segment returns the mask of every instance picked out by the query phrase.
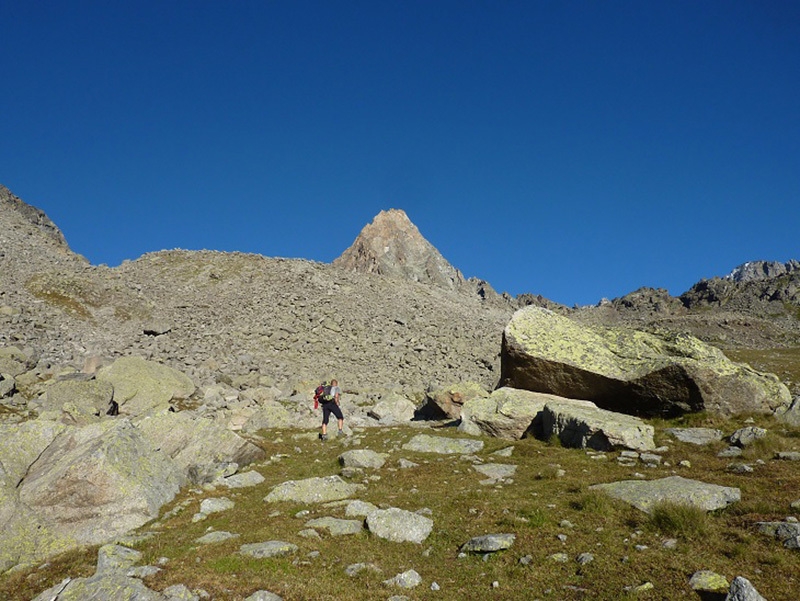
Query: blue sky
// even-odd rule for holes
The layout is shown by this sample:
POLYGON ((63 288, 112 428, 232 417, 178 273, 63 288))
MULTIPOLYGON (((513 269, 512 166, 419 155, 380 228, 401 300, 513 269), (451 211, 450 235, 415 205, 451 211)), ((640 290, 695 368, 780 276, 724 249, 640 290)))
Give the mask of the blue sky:
POLYGON ((701 278, 725 274, 744 261, 800 259, 800 3, 792 1, 445 1, 147 1, 128 2, 7 0, 0 4, 0 183, 53 218, 73 248, 95 264, 116 265, 150 251, 173 248, 239 251, 328 262, 338 256, 381 209, 401 208, 453 266, 514 295, 529 291, 565 304, 590 304, 647 286, 664 288, 677 296, 701 278))

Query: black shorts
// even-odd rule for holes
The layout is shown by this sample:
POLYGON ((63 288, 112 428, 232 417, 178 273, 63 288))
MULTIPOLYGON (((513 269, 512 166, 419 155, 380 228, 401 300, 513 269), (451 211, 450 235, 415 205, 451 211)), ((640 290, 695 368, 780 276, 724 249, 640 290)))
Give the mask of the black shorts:
POLYGON ((327 402, 323 402, 321 405, 323 412, 323 419, 322 424, 329 424, 329 417, 332 412, 337 419, 343 419, 343 415, 341 409, 338 404, 334 401, 327 402))

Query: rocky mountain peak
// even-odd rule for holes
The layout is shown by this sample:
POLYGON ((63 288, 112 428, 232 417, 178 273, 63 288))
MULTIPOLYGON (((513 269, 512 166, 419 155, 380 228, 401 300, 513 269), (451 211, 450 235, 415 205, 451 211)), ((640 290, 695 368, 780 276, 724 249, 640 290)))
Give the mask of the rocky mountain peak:
POLYGON ((364 227, 352 245, 333 262, 335 266, 363 273, 377 274, 424 283, 432 284, 450 289, 459 289, 466 283, 460 271, 448 263, 438 250, 424 238, 402 209, 391 209, 379 213, 372 222, 364 227))
POLYGON ((737 267, 723 279, 729 280, 735 282, 743 282, 758 281, 778 277, 795 271, 800 270, 800 261, 792 260, 785 263, 774 261, 753 261, 745 263, 737 267))

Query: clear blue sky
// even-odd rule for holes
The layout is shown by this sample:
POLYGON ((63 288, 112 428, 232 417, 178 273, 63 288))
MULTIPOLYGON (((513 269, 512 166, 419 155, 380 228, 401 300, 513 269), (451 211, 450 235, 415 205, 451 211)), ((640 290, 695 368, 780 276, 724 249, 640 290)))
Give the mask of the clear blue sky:
POLYGON ((800 7, 796 0, 720 1, 386 1, 60 1, 6 0, 0 4, 0 182, 29 203, 42 208, 63 231, 72 248, 95 264, 115 265, 149 251, 176 248, 240 251, 329 262, 341 253, 381 209, 403 208, 428 240, 466 275, 486 279, 499 291, 536 293, 565 304, 589 304, 646 286, 666 288, 676 296, 702 278, 723 275, 747 260, 800 260, 800 7))

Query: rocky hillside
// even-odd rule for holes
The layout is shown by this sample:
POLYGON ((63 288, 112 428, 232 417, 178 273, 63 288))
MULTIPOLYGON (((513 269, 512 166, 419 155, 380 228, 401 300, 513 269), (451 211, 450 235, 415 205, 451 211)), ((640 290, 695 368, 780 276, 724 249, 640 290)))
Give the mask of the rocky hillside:
POLYGON ((571 310, 531 293, 515 298, 497 294, 487 282, 464 278, 420 233, 401 210, 381 212, 333 264, 221 252, 165 251, 148 254, 115 268, 92 265, 70 250, 62 234, 43 212, 23 202, 4 187, 0 192, 0 345, 17 345, 37 361, 43 372, 83 368, 84 362, 105 363, 116 357, 136 354, 166 363, 190 375, 200 387, 226 378, 245 378, 257 372, 287 392, 333 374, 353 390, 399 388, 412 397, 431 386, 472 380, 492 389, 498 382, 501 331, 515 309, 532 304, 547 307, 583 322, 608 325, 623 324, 689 333, 724 348, 765 348, 800 345, 799 271, 796 264, 748 263, 726 277, 701 281, 678 298, 661 289, 642 289, 618 299, 571 310))
MULTIPOLYGON (((346 388, 361 391, 395 387, 413 395, 432 385, 471 380, 490 388, 498 382, 501 333, 515 307, 491 291, 491 302, 476 293, 476 286, 434 286, 399 274, 359 273, 359 264, 335 265, 235 253, 178 251, 165 251, 148 254, 115 268, 93 266, 69 250, 58 230, 42 213, 5 191, 0 208, 0 346, 15 345, 34 357, 43 373, 82 368, 87 361, 106 363, 118 356, 139 355, 168 364, 191 376, 199 386, 256 373, 287 392, 335 374, 346 388)), ((427 265, 430 278, 448 272, 447 265, 400 211, 376 220, 376 224, 399 219, 406 234, 396 248, 409 267, 415 257, 427 265)), ((363 232, 356 243, 374 247, 368 235, 385 236, 387 229, 380 226, 363 232)), ((453 282, 461 277, 453 268, 453 282)))

